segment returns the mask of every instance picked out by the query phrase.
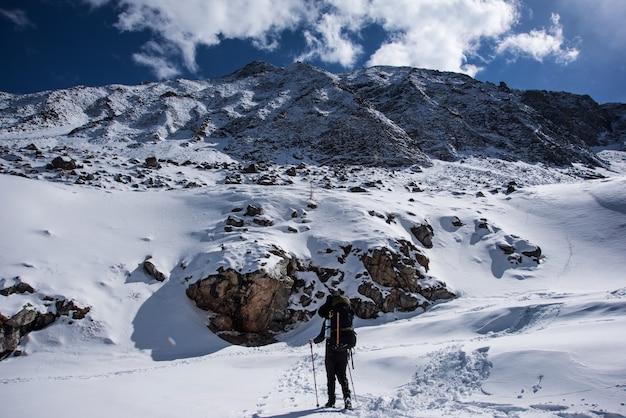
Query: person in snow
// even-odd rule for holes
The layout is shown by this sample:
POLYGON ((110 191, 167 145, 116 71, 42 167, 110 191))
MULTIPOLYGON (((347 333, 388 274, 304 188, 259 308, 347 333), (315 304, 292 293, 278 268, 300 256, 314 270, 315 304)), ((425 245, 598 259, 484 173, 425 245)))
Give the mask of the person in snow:
POLYGON ((311 341, 317 344, 326 340, 325 355, 325 366, 327 378, 328 400, 325 407, 334 407, 336 399, 335 394, 335 379, 340 383, 346 409, 352 409, 350 388, 346 374, 349 358, 349 352, 356 342, 356 336, 352 327, 352 320, 354 316, 354 312, 350 304, 350 300, 338 290, 332 290, 324 304, 319 308, 318 313, 324 320, 320 334, 311 341))

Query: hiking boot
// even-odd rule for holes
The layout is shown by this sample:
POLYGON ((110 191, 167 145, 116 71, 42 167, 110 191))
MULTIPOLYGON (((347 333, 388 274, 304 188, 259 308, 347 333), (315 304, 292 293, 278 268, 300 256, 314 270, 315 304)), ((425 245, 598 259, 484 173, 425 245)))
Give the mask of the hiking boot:
POLYGON ((352 410, 352 405, 351 400, 350 398, 346 398, 345 401, 345 409, 352 410))

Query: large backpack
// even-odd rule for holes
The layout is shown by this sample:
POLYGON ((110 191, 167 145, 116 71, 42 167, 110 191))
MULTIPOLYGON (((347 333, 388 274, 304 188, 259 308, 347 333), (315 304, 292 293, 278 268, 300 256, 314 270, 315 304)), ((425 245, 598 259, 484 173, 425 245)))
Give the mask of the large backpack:
POLYGON ((356 344, 356 334, 353 328, 353 324, 354 312, 351 306, 349 298, 343 295, 341 296, 334 296, 332 299, 332 315, 330 318, 330 342, 333 347, 337 349, 348 349, 353 348, 356 344))

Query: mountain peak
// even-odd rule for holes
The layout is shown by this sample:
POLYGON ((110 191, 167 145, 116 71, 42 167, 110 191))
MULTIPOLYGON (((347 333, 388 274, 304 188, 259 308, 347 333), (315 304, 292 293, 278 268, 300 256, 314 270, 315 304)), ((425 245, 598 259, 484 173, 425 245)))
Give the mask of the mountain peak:
POLYGON ((281 70, 281 68, 264 61, 257 60, 251 62, 240 69, 231 74, 233 76, 238 78, 242 78, 258 76, 263 75, 267 73, 281 70))

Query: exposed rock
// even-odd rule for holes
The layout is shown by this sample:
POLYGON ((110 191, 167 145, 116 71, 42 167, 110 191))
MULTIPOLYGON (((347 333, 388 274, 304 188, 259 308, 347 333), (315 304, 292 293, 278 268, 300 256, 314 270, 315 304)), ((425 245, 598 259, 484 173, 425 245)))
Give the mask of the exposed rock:
POLYGON ((273 224, 274 224, 272 220, 264 218, 254 218, 253 221, 254 224, 261 226, 268 227, 273 226, 273 224))
POLYGON ((537 247, 533 250, 521 251, 522 254, 526 256, 531 258, 538 263, 541 257, 542 251, 540 247, 536 246, 537 247))
POLYGON ((374 282, 364 282, 359 286, 358 293, 370 299, 369 303, 357 303, 354 308, 358 316, 364 318, 374 318, 379 312, 410 311, 420 308, 426 309, 435 300, 451 299, 457 296, 447 290, 445 283, 427 277, 419 270, 418 264, 427 269, 429 260, 415 247, 409 241, 398 241, 399 247, 397 253, 388 248, 375 249, 370 251, 361 258, 364 265, 374 282))
POLYGON ((380 311, 380 310, 374 302, 367 300, 363 300, 359 298, 352 301, 352 305, 354 309, 357 316, 364 319, 372 319, 377 317, 380 311))
POLYGON ((247 216, 256 216, 261 215, 265 212, 263 212, 263 208, 258 206, 252 205, 251 204, 247 206, 245 214, 247 216))
POLYGON ((322 283, 326 283, 333 278, 333 281, 342 282, 344 279, 344 272, 338 269, 334 268, 328 268, 316 266, 309 266, 306 271, 314 272, 322 283))
MULTIPOLYGON (((66 138, 117 142, 121 130, 129 146, 138 147, 150 141, 182 138, 182 133, 194 135, 191 144, 208 137, 225 139, 223 151, 235 160, 251 162, 242 171, 254 175, 264 170, 264 161, 307 159, 325 165, 345 164, 387 167, 425 167, 431 165, 431 157, 456 161, 467 155, 489 155, 504 159, 561 166, 579 163, 602 167, 603 163, 589 147, 621 144, 624 135, 623 108, 612 104, 600 105, 587 96, 543 91, 522 91, 479 81, 462 74, 404 67, 376 67, 336 74, 302 63, 295 63, 286 68, 265 66, 266 70, 258 74, 242 70, 218 79, 198 81, 193 91, 188 90, 188 83, 168 84, 154 83, 140 90, 111 86, 104 88, 83 87, 29 94, 27 107, 23 95, 3 96, 2 130, 6 132, 34 132, 54 128, 67 130, 66 138), (228 108, 238 110, 225 117, 215 117, 228 108), (195 112, 177 112, 183 102, 195 112), (253 103, 244 98, 243 90, 255 96, 253 103), (72 125, 78 118, 85 120, 81 127, 72 125), (241 90, 233 92, 232 85, 240 86, 241 90), (326 96, 322 101, 318 95, 322 90, 326 96)), ((153 157, 145 166, 158 169, 158 161, 153 157)), ((294 170, 288 169, 287 176, 295 175, 294 170)), ((409 189, 420 190, 416 184, 409 189)), ((229 181, 239 181, 235 175, 229 181)))
MULTIPOLYGON (((277 334, 289 330, 295 323, 308 320, 314 312, 307 311, 306 307, 311 305, 313 298, 321 299, 325 297, 324 292, 313 292, 314 286, 310 279, 304 280, 298 277, 299 272, 314 272, 319 281, 329 287, 338 287, 345 281, 345 272, 340 269, 310 265, 305 267, 302 262, 275 247, 271 253, 283 259, 270 273, 260 270, 249 273, 241 273, 234 270, 220 268, 218 272, 190 285, 187 290, 187 295, 200 308, 212 312, 209 328, 223 339, 236 344, 253 345, 263 345, 274 341, 277 334)), ((351 297, 357 315, 362 318, 375 318, 381 312, 408 311, 427 307, 436 300, 455 298, 454 294, 446 289, 445 284, 423 274, 420 269, 427 269, 428 260, 411 242, 402 240, 397 242, 396 250, 385 248, 369 250, 361 259, 372 280, 366 278, 358 289, 359 294, 351 297)), ((360 250, 354 251, 350 244, 342 248, 344 261, 353 251, 356 255, 360 250)), ((327 252, 335 252, 329 248, 327 252)))
POLYGON ((454 216, 451 222, 454 227, 460 227, 464 225, 462 221, 458 217, 454 216))
POLYGON ((34 288, 28 284, 21 281, 14 285, 0 290, 0 295, 7 296, 8 296, 14 293, 24 294, 25 293, 31 293, 31 294, 35 292, 34 288))
MULTIPOLYGON (((73 319, 83 319, 90 310, 90 307, 80 308, 73 301, 57 300, 54 305, 57 313, 49 312, 39 312, 32 308, 26 307, 22 309, 12 317, 8 318, 0 314, 0 361, 15 352, 22 338, 31 332, 43 329, 53 323, 56 319, 62 315, 68 316, 71 311, 73 319)), ((53 300, 49 296, 44 299, 53 300)))
POLYGON ((227 225, 237 227, 243 227, 244 225, 244 220, 241 219, 235 216, 232 216, 232 215, 227 218, 226 223, 227 225))
POLYGON ((432 239, 434 235, 434 231, 431 225, 427 224, 420 224, 419 226, 415 226, 411 227, 411 231, 416 238, 427 248, 433 248, 432 239))
POLYGON ((373 317, 369 315, 373 314, 375 316, 378 312, 380 310, 375 308, 380 308, 383 304, 384 299, 382 290, 376 286, 371 282, 368 281, 361 283, 358 288, 358 293, 368 298, 373 302, 373 306, 371 307, 371 314, 364 313, 357 312, 357 316, 364 318, 373 317))
POLYGON ((243 172, 247 174, 254 174, 259 173, 262 171, 260 167, 256 164, 251 164, 249 165, 243 169, 243 172))
POLYGON ((54 158, 49 166, 50 169, 58 169, 66 171, 70 171, 77 168, 76 162, 72 158, 59 156, 54 158))
POLYGON ((149 168, 159 168, 160 166, 158 161, 156 157, 152 156, 145 159, 145 166, 149 168))
POLYGON ((63 315, 68 316, 71 312, 72 316, 72 319, 78 320, 79 319, 84 319, 86 315, 90 312, 91 308, 89 306, 82 308, 78 306, 72 301, 63 300, 59 300, 55 302, 55 307, 57 312, 57 316, 63 315))
POLYGON ((242 184, 243 180, 240 174, 233 174, 233 175, 229 175, 225 177, 225 184, 242 184))
POLYGON ((424 300, 424 304, 420 306, 420 299, 413 295, 396 288, 392 288, 382 305, 382 312, 392 312, 397 311, 406 312, 413 311, 420 307, 425 309, 428 305, 428 302, 424 300))
POLYGON ((515 252, 515 247, 512 247, 514 246, 507 244, 502 243, 498 244, 498 246, 503 252, 504 254, 509 255, 514 254, 515 252))
POLYGON ((517 189, 517 183, 514 181, 512 181, 508 183, 506 193, 509 194, 515 192, 517 189))
POLYGON ((354 186, 349 189, 350 192, 355 193, 362 193, 367 192, 367 190, 360 186, 354 186))
POLYGON ((266 186, 277 185, 279 184, 279 180, 277 176, 269 174, 265 174, 261 176, 258 179, 256 184, 266 186))
POLYGON ((484 229, 490 231, 490 227, 487 219, 483 218, 482 218, 477 221, 476 222, 476 227, 480 229, 484 229))
POLYGON ((371 251, 362 257, 362 261, 365 267, 374 281, 382 286, 391 287, 399 287, 414 292, 418 291, 419 287, 417 283, 419 279, 423 278, 422 274, 416 267, 415 261, 410 259, 401 257, 398 253, 392 252, 388 247, 371 251))
POLYGON ((165 275, 156 268, 153 263, 148 260, 145 260, 143 264, 143 270, 151 277, 160 282, 162 282, 166 279, 165 275))
POLYGON ((217 274, 212 275, 189 286, 186 293, 196 304, 199 308, 216 312, 217 316, 211 319, 210 328, 225 340, 236 343, 244 343, 248 345, 260 345, 269 343, 274 341, 276 331, 284 331, 290 323, 289 299, 294 283, 292 278, 284 274, 271 275, 261 270, 250 273, 241 274, 231 269, 221 270, 217 274))

